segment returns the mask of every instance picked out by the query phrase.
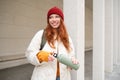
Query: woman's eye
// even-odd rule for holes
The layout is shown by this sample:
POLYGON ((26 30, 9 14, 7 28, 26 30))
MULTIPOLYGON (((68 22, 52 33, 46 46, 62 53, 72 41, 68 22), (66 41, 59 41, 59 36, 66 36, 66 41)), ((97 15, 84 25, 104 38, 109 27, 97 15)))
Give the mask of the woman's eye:
POLYGON ((56 18, 60 18, 60 16, 56 16, 56 18))
POLYGON ((54 17, 50 16, 49 19, 50 19, 54 17))
POLYGON ((56 16, 49 16, 49 19, 57 18, 61 18, 60 17, 59 15, 54 15, 56 16))

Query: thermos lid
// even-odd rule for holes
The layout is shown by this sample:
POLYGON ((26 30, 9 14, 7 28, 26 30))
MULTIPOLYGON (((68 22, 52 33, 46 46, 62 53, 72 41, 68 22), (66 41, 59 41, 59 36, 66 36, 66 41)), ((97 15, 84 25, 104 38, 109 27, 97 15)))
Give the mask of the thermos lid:
POLYGON ((59 55, 57 53, 53 53, 53 55, 55 58, 59 55))

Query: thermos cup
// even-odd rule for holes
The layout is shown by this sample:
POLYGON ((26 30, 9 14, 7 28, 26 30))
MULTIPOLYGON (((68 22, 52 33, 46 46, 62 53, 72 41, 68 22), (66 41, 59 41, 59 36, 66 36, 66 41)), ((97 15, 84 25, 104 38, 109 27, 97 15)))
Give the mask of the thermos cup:
POLYGON ((75 70, 78 70, 80 65, 78 64, 73 64, 72 60, 71 59, 71 58, 64 54, 59 54, 55 53, 52 55, 56 58, 57 58, 58 61, 70 67, 75 70))

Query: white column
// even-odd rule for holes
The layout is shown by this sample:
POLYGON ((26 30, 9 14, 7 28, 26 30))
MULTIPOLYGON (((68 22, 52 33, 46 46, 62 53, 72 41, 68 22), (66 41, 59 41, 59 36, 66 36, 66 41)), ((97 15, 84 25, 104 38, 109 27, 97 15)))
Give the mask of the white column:
POLYGON ((105 52, 104 47, 105 49, 104 45, 105 37, 104 39, 104 34, 105 22, 104 24, 105 20, 104 19, 105 15, 104 12, 105 14, 104 10, 105 6, 104 7, 105 1, 106 0, 93 0, 93 80, 104 80, 104 50, 105 52))
POLYGON ((108 72, 112 72, 113 68, 113 0, 105 0, 105 71, 108 72))
POLYGON ((119 51, 118 46, 118 37, 119 39, 118 32, 118 26, 119 28, 118 23, 119 23, 118 20, 118 0, 113 0, 113 27, 114 25, 113 30, 114 30, 113 33, 113 50, 114 56, 113 54, 114 57, 113 58, 114 64, 117 64, 118 62, 118 49, 119 51))
POLYGON ((120 0, 118 0, 118 65, 120 65, 120 0))
POLYGON ((68 32, 69 30, 70 35, 72 38, 75 48, 76 52, 76 56, 80 62, 80 66, 79 70, 75 71, 72 71, 71 76, 72 74, 72 79, 70 80, 84 80, 84 26, 85 28, 84 21, 85 15, 84 11, 85 9, 84 0, 63 0, 63 5, 64 3, 63 8, 65 16, 65 21, 67 28, 68 32))

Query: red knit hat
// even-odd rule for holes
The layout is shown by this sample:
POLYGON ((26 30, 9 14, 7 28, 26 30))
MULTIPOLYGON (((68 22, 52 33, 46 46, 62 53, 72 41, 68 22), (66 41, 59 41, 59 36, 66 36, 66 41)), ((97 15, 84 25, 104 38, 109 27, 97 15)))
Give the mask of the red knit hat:
POLYGON ((51 14, 58 14, 60 17, 61 15, 61 17, 64 21, 64 16, 62 10, 56 7, 54 7, 50 9, 47 14, 47 20, 51 14))

